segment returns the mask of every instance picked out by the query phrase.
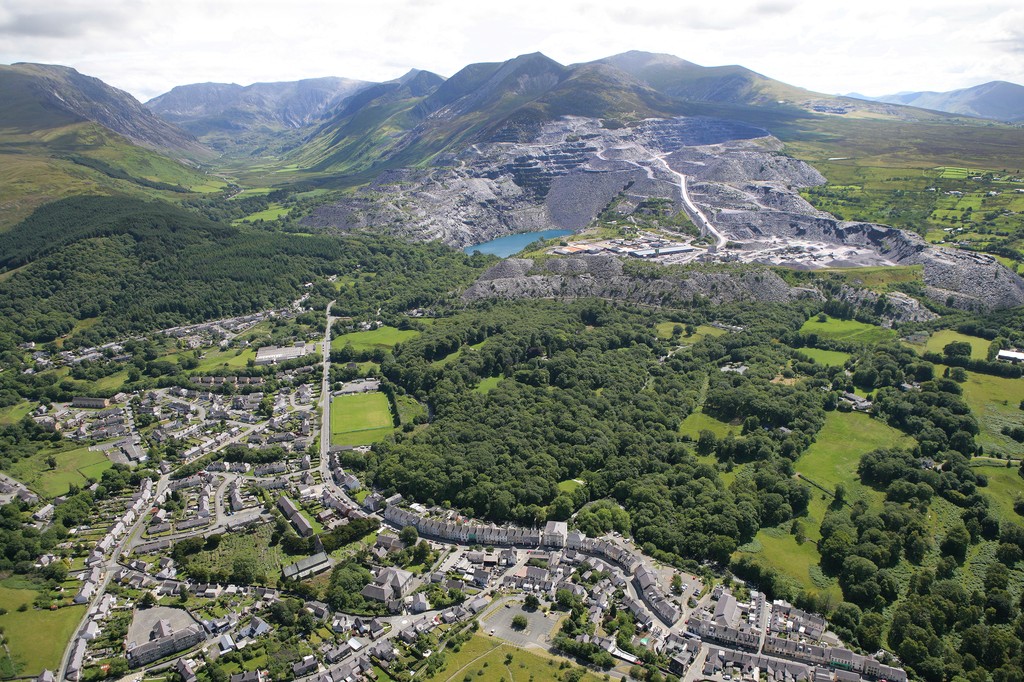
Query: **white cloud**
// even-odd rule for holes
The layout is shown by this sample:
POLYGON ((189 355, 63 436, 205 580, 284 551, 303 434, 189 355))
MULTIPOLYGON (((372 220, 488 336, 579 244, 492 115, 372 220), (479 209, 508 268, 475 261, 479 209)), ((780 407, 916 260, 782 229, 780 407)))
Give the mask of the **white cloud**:
POLYGON ((305 0, 286 3, 255 0, 63 0, 4 0, 0 5, 0 62, 35 61, 66 64, 146 99, 180 84, 209 81, 243 83, 333 75, 372 80, 393 79, 414 66, 449 75, 470 62, 500 60, 538 50, 563 63, 586 61, 633 49, 670 53, 701 64, 740 64, 780 80, 819 91, 877 94, 914 89, 953 89, 999 78, 1024 83, 1024 14, 1015 1, 1001 0, 973 4, 950 0, 863 1, 851 3, 822 0, 812 3, 789 0, 653 0, 630 4, 617 0, 522 0, 501 4, 477 0, 381 0, 371 3, 348 0, 305 0))

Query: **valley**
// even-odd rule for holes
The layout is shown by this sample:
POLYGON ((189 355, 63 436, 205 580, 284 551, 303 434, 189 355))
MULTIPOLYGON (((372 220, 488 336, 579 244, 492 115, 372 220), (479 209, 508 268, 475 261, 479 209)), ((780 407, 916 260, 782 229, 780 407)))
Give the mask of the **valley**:
POLYGON ((1018 126, 905 105, 813 93, 738 67, 705 67, 666 55, 632 52, 567 67, 540 53, 464 67, 448 79, 418 68, 387 82, 341 78, 180 86, 145 103, 69 68, 22 63, 0 68, 0 629, 0 677, 82 682, 139 673, 154 681, 549 679, 1011 682, 1024 662, 1024 312, 1024 184, 1019 167, 1024 131, 1018 126), (47 647, 25 641, 25 626, 54 635, 47 647), (520 240, 496 257, 490 248, 504 239, 520 240))

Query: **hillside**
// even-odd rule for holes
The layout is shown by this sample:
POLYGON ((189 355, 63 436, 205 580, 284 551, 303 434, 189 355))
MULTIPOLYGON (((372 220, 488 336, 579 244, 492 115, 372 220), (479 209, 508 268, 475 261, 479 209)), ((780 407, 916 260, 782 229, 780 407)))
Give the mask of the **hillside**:
POLYGON ((176 124, 199 138, 212 148, 229 153, 251 153, 281 138, 296 142, 288 133, 316 124, 324 114, 335 108, 346 98, 373 84, 348 78, 326 77, 287 82, 257 83, 248 86, 220 83, 205 83, 179 86, 146 102, 145 106, 163 120, 176 124))
POLYGON ((53 65, 19 63, 9 66, 0 66, 0 120, 3 128, 23 133, 86 121, 97 123, 139 145, 181 157, 202 158, 210 155, 194 137, 152 114, 129 94, 108 85, 99 79, 84 75, 69 67, 53 65))
POLYGON ((1009 122, 1024 122, 1024 86, 1004 81, 993 81, 973 87, 944 92, 908 92, 872 98, 876 101, 906 105, 926 109, 1009 122))
POLYGON ((80 194, 127 195, 178 201, 195 194, 215 192, 226 186, 225 182, 197 169, 192 161, 178 161, 186 156, 206 158, 210 154, 194 137, 154 116, 128 94, 65 67, 19 64, 0 67, 0 209, 0 232, 23 220, 36 208, 48 202, 80 194))

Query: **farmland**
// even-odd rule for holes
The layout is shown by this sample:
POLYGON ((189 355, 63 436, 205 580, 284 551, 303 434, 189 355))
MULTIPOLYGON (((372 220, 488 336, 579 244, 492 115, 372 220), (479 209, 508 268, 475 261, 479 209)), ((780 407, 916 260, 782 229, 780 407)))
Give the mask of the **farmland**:
MULTIPOLYGON (((36 590, 0 585, 0 608, 6 609, 6 613, 0 616, 0 628, 18 674, 36 676, 44 669, 57 670, 63 650, 85 612, 85 606, 66 607, 55 610, 41 610, 31 607, 37 595, 36 590), (22 612, 17 609, 24 604, 28 604, 28 609, 22 612)), ((6 656, 0 655, 0 673, 8 677, 10 661, 6 660, 6 656)))

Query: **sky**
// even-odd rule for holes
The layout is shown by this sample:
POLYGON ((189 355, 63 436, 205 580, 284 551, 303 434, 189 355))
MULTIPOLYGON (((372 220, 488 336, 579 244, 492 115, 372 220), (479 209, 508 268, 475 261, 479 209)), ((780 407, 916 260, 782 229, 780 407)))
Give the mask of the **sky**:
POLYGON ((0 64, 24 61, 67 65, 147 100, 178 85, 201 82, 249 83, 329 76, 375 81, 394 79, 414 67, 449 76, 469 63, 504 60, 537 50, 564 64, 589 61, 634 49, 671 54, 703 65, 741 64, 767 76, 815 91, 840 94, 852 92, 875 96, 913 90, 952 90, 999 79, 1024 84, 1024 4, 1018 0, 856 0, 647 0, 641 4, 623 0, 288 0, 0 0, 0 64))

